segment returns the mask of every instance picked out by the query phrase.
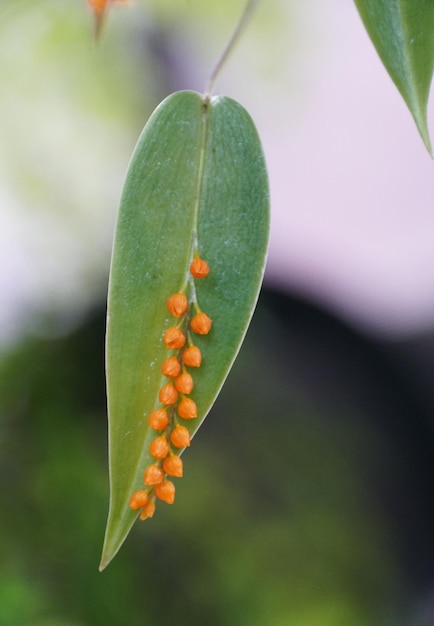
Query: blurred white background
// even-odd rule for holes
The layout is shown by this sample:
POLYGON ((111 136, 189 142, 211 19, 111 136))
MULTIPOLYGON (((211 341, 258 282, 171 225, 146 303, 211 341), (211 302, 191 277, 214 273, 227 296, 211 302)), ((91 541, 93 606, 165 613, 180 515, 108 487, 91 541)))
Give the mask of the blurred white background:
MULTIPOLYGON (((267 282, 308 296, 370 332, 400 337, 434 328, 434 164, 423 145, 408 110, 380 62, 352 3, 276 0, 262 4, 215 89, 239 100, 250 112, 262 137, 270 174, 272 205, 272 225, 267 282)), ((204 8, 198 0, 179 3, 173 15, 173 1, 137 1, 129 6, 112 6, 101 45, 93 44, 91 17, 85 2, 47 0, 39 3, 5 0, 0 8, 0 284, 0 343, 5 346, 26 330, 46 332, 64 328, 105 293, 115 216, 127 165, 138 134, 155 104, 156 86, 163 70, 155 60, 165 59, 175 72, 169 89, 188 88, 203 90, 209 73, 244 4, 239 2, 204 8), (150 33, 158 45, 171 20, 177 20, 178 39, 150 57, 143 42, 150 33)))

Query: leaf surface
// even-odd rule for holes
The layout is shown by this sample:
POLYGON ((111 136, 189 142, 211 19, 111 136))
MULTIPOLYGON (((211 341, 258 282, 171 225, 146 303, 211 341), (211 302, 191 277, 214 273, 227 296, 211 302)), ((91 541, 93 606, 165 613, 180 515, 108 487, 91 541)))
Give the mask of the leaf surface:
POLYGON ((434 2, 430 0, 354 0, 371 39, 382 61, 409 108, 422 138, 429 152, 431 153, 431 145, 427 120, 427 106, 434 65, 434 2))
MULTIPOLYGON (((206 105, 199 93, 186 91, 173 94, 159 105, 147 124, 139 140, 130 164, 121 201, 113 249, 108 302, 106 356, 109 433, 110 506, 100 570, 105 568, 121 546, 138 514, 129 508, 129 497, 134 490, 143 488, 143 470, 155 460, 149 455, 149 445, 156 433, 148 427, 147 417, 152 410, 161 406, 158 400, 159 389, 169 380, 161 375, 161 363, 174 352, 167 349, 163 340, 164 331, 177 322, 166 309, 167 297, 185 287, 193 254, 197 252, 208 262, 211 272, 206 278, 193 281, 199 307, 213 319, 212 331, 206 336, 194 336, 194 343, 202 350, 203 360, 200 368, 191 369, 195 385, 191 396, 198 406, 198 418, 184 421, 192 437, 212 406, 239 350, 257 301, 265 265, 269 225, 269 194, 265 163, 257 132, 248 114, 237 102, 225 97, 214 97, 206 105)), ((165 504, 157 501, 156 518, 165 504)))

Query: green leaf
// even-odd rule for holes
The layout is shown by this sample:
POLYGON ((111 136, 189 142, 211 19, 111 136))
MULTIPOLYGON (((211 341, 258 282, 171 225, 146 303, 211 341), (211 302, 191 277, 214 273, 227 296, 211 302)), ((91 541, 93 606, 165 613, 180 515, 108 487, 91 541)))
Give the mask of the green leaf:
MULTIPOLYGON (((167 298, 187 286, 186 293, 194 299, 195 291, 199 307, 213 319, 211 333, 203 336, 190 334, 204 357, 200 368, 190 369, 195 385, 191 396, 198 406, 198 418, 182 422, 194 434, 211 408, 239 350, 256 304, 264 271, 269 227, 269 200, 267 174, 259 138, 250 117, 238 103, 226 97, 214 97, 207 103, 199 93, 186 91, 172 94, 157 108, 144 129, 131 161, 122 197, 115 237, 110 277, 107 322, 106 356, 109 429, 110 507, 100 569, 105 567, 120 548, 137 516, 129 507, 129 497, 134 490, 143 488, 143 470, 155 461, 149 454, 149 444, 156 435, 147 425, 148 413, 159 406, 158 391, 168 381, 161 373, 161 364, 170 355, 180 353, 166 349, 163 339, 164 331, 178 321, 166 309, 167 298), (188 269, 195 252, 208 262, 211 271, 206 278, 193 280, 188 269)), ((157 501, 156 517, 167 504, 157 501)))
POLYGON ((429 152, 432 153, 427 120, 427 106, 434 65, 434 2, 430 0, 355 0, 360 15, 381 59, 408 106, 413 116, 421 136, 429 152))

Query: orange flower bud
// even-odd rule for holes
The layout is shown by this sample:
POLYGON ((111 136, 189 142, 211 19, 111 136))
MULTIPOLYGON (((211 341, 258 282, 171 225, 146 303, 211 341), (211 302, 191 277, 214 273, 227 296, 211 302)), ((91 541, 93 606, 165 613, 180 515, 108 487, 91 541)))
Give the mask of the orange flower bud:
POLYGON ((175 317, 179 318, 187 311, 188 305, 188 301, 186 296, 182 293, 175 293, 169 297, 166 303, 168 311, 175 317))
POLYGON ((191 321, 191 327, 194 332, 201 335, 205 335, 209 333, 211 329, 212 325, 212 321, 210 317, 206 313, 200 312, 193 317, 191 321))
POLYGON ((192 262, 190 266, 190 272, 194 278, 202 278, 207 276, 210 270, 208 264, 202 259, 198 257, 195 257, 192 262))
POLYGON ((152 464, 145 469, 144 476, 144 485, 155 485, 163 481, 164 477, 164 473, 162 469, 156 464, 152 464))
POLYGON ((193 388, 194 384, 192 376, 188 373, 184 373, 179 376, 175 379, 175 386, 177 390, 181 393, 186 394, 190 394, 193 388))
POLYGON ((159 394, 159 398, 160 402, 164 405, 171 405, 176 403, 178 398, 178 393, 172 383, 166 383, 160 390, 159 394))
POLYGON ((147 504, 149 499, 149 495, 147 490, 137 490, 133 492, 130 498, 129 503, 130 509, 137 510, 143 507, 147 504))
POLYGON ((175 455, 171 455, 166 458, 163 462, 163 468, 166 473, 171 476, 178 477, 183 477, 183 463, 180 457, 175 455))
POLYGON ((144 507, 140 515, 140 519, 143 520, 150 518, 152 518, 155 512, 155 500, 150 500, 144 507))
POLYGON ((162 436, 158 436, 150 443, 149 451, 152 456, 157 459, 161 459, 165 458, 168 454, 169 450, 169 445, 166 437, 162 436))
POLYGON ((192 419, 197 417, 197 407, 195 402, 190 398, 183 398, 179 404, 177 410, 180 417, 186 419, 192 419))
MULTIPOLYGON (((93 11, 96 19, 95 28, 95 34, 98 39, 101 31, 103 20, 107 5, 110 0, 88 0, 89 5, 93 11)), ((115 0, 118 2, 124 2, 128 0, 115 0)))
POLYGON ((105 9, 108 2, 108 0, 88 0, 88 3, 91 8, 97 13, 103 13, 105 9))
POLYGON ((171 356, 166 359, 163 363, 161 368, 163 375, 170 378, 174 378, 178 376, 181 372, 181 365, 177 357, 171 356))
POLYGON ((164 343, 168 349, 177 349, 182 348, 185 344, 186 339, 184 333, 177 327, 172 326, 167 329, 164 334, 164 343))
POLYGON ((172 432, 170 436, 171 443, 178 448, 182 448, 190 446, 190 435, 188 429, 184 426, 177 426, 172 432))
MULTIPOLYGON (((101 13, 105 10, 106 6, 110 0, 88 0, 88 3, 91 8, 97 13, 101 13)), ((116 0, 117 2, 122 2, 128 0, 116 0)), ((115 0, 111 0, 111 1, 115 1, 115 0)))
POLYGON ((155 494, 160 500, 164 501, 169 504, 173 504, 175 497, 175 488, 174 484, 170 481, 166 480, 155 486, 155 494))
POLYGON ((152 429, 160 431, 165 429, 168 425, 169 421, 168 415, 166 410, 162 408, 152 410, 148 417, 148 424, 152 429))
POLYGON ((185 365, 189 367, 200 367, 202 359, 201 350, 196 346, 190 346, 185 349, 182 354, 182 360, 185 365))

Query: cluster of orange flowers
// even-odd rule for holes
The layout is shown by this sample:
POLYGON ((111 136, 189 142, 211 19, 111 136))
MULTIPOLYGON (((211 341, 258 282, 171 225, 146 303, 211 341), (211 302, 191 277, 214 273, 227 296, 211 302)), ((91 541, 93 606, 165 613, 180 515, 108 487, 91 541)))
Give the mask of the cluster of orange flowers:
MULTIPOLYGON (((183 477, 183 463, 178 452, 191 444, 189 431, 182 421, 197 418, 198 412, 196 404, 190 396, 194 386, 193 378, 187 368, 199 368, 203 359, 200 349, 193 344, 188 328, 185 333, 181 326, 187 327, 196 334, 205 335, 211 331, 212 321, 207 314, 199 310, 197 304, 192 305, 196 310, 193 318, 189 318, 190 304, 185 293, 175 293, 169 297, 166 304, 171 315, 180 320, 179 324, 169 327, 164 334, 164 342, 167 349, 176 352, 166 358, 161 367, 163 375, 169 379, 161 388, 159 394, 159 401, 162 406, 151 411, 148 417, 148 425, 159 434, 152 441, 148 451, 155 461, 144 470, 144 489, 134 491, 130 498, 129 505, 134 510, 141 510, 140 519, 144 520, 154 515, 156 498, 171 504, 175 501, 175 486, 167 477, 183 477)), ((199 257, 194 257, 190 267, 190 272, 193 278, 203 278, 209 274, 208 264, 199 257)))

